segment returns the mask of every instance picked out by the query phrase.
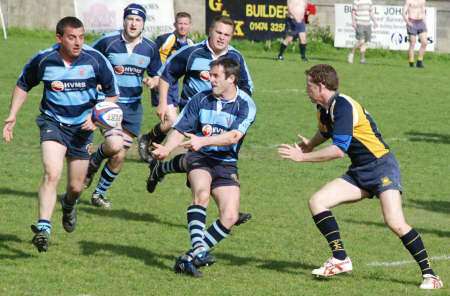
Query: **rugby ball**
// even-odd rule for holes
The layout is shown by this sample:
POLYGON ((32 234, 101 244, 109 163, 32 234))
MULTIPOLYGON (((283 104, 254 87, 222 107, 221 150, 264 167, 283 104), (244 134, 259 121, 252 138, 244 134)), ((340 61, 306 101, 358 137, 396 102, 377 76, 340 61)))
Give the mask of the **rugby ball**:
POLYGON ((95 125, 101 128, 107 129, 116 128, 121 126, 122 119, 123 117, 123 113, 121 109, 116 103, 110 102, 105 101, 103 102, 97 103, 94 107, 92 111, 92 120, 95 125))

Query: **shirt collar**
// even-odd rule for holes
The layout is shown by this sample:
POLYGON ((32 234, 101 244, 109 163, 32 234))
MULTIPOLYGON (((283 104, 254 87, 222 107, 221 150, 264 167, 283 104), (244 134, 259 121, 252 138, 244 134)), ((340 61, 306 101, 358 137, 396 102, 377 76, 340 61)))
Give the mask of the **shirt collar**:
POLYGON ((234 98, 230 100, 226 100, 221 97, 217 97, 213 95, 214 98, 218 101, 220 101, 224 103, 231 103, 236 101, 239 94, 239 90, 240 91, 238 87, 236 85, 236 94, 234 98))
MULTIPOLYGON (((127 41, 124 36, 123 30, 120 31, 122 41, 127 44, 131 43, 127 41)), ((139 41, 136 43, 138 44, 142 43, 143 39, 143 35, 141 34, 139 38, 139 41)))

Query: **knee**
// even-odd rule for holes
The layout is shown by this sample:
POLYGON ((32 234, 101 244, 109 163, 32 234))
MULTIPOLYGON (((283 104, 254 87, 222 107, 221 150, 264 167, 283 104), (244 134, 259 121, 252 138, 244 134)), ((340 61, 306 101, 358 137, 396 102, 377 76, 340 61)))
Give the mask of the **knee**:
POLYGON ((55 171, 48 171, 50 172, 46 172, 44 176, 44 183, 49 184, 56 186, 59 182, 61 176, 59 175, 61 174, 55 171))
POLYGON ((390 230, 400 237, 407 233, 411 228, 406 222, 404 219, 386 218, 384 220, 386 225, 388 226, 390 230))
POLYGON ((233 225, 237 222, 239 217, 239 213, 234 211, 230 211, 223 213, 220 218, 220 220, 223 226, 228 229, 231 229, 233 225))
POLYGON ((113 137, 115 138, 111 138, 106 144, 106 148, 108 156, 109 155, 115 155, 119 153, 123 148, 123 139, 120 137, 113 137))
POLYGON ((82 192, 84 187, 84 183, 82 182, 73 182, 69 184, 67 190, 71 195, 75 195, 77 196, 81 195, 82 192))
POLYGON ((202 206, 206 208, 207 207, 209 202, 210 192, 207 190, 200 190, 196 192, 195 191, 193 198, 193 204, 202 206))
POLYGON ((311 211, 313 213, 321 212, 324 207, 325 209, 325 206, 323 202, 320 194, 314 194, 309 200, 308 204, 311 211))
POLYGON ((126 154, 126 150, 125 149, 121 149, 119 152, 114 154, 111 158, 112 162, 120 164, 124 162, 126 154))

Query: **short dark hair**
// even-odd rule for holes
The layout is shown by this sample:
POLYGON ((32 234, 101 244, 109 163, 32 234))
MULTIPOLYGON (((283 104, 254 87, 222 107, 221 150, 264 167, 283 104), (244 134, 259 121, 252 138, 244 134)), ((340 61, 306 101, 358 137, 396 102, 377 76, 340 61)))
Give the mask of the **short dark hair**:
POLYGON ((232 26, 234 32, 235 25, 233 20, 230 17, 226 16, 218 15, 220 16, 216 16, 211 23, 209 29, 211 30, 216 24, 217 23, 221 23, 232 26))
POLYGON ((176 21, 180 18, 189 18, 190 21, 192 18, 190 14, 186 12, 178 12, 175 17, 175 21, 176 21))
POLYGON ((329 90, 337 91, 339 84, 339 79, 336 71, 331 65, 325 64, 318 64, 305 71, 306 75, 311 77, 311 81, 316 84, 322 83, 329 90))
POLYGON ((84 27, 82 22, 78 18, 71 16, 67 16, 58 21, 57 25, 56 26, 56 34, 58 34, 62 36, 64 35, 64 31, 66 27, 77 28, 79 28, 84 27))
POLYGON ((225 74, 225 78, 227 78, 233 75, 235 76, 235 80, 234 82, 236 86, 240 78, 240 66, 238 62, 230 58, 224 57, 215 60, 210 63, 210 68, 212 68, 216 66, 222 66, 224 69, 225 74))

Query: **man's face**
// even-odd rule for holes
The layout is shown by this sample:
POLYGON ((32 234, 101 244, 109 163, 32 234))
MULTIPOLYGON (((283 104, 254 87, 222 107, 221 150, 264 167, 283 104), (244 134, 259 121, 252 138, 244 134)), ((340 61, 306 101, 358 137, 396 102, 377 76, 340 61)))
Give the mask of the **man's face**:
POLYGON ((230 25, 225 24, 220 22, 217 22, 214 27, 210 30, 209 37, 209 44, 213 50, 213 51, 218 52, 220 52, 228 48, 230 42, 233 34, 233 27, 230 25))
POLYGON ((58 34, 56 35, 57 41, 61 46, 61 49, 66 56, 73 59, 77 58, 80 54, 84 43, 84 34, 85 32, 83 27, 75 28, 68 26, 64 28, 64 33, 62 36, 58 34))
POLYGON ((178 35, 182 37, 186 36, 189 34, 191 27, 191 22, 190 18, 186 17, 181 17, 177 19, 174 25, 175 25, 175 29, 178 35))
POLYGON ((309 75, 307 76, 306 87, 307 93, 312 103, 317 103, 317 101, 320 97, 321 86, 320 84, 316 84, 313 82, 312 81, 310 76, 309 75))
POLYGON ((219 65, 211 68, 209 72, 210 74, 210 80, 212 88, 213 94, 216 96, 220 96, 225 92, 231 88, 235 88, 234 81, 234 77, 235 76, 231 75, 227 78, 226 79, 225 74, 223 66, 219 65))
POLYGON ((139 37, 143 31, 144 25, 144 21, 142 17, 135 15, 128 15, 124 20, 123 24, 124 28, 124 32, 126 36, 127 37, 131 39, 135 39, 139 37))

